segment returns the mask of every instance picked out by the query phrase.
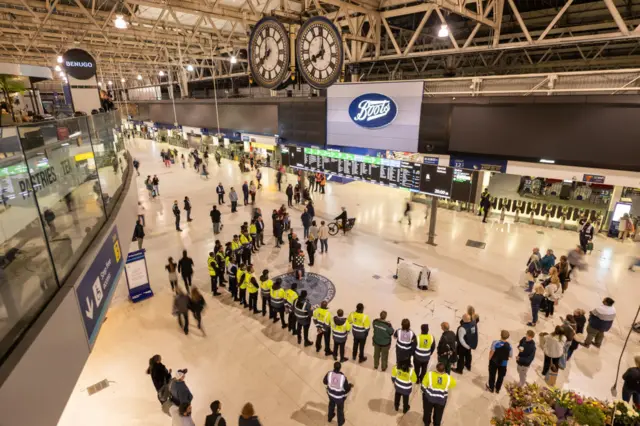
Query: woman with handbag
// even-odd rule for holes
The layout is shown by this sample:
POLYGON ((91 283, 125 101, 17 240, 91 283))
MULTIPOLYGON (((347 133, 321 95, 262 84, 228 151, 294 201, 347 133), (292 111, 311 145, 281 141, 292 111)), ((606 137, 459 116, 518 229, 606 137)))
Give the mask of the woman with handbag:
MULTIPOLYGON (((156 392, 159 392, 165 384, 169 383, 171 379, 171 370, 166 368, 162 362, 161 355, 155 355, 150 358, 148 367, 146 373, 150 375, 156 392)), ((159 394, 158 396, 159 400, 160 398, 159 394)))

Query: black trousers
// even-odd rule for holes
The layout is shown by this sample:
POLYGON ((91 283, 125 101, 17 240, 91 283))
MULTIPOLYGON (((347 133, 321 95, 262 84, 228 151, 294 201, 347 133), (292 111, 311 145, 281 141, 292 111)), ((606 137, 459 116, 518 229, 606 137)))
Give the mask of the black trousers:
POLYGON ((459 343, 457 349, 458 356, 458 360, 456 369, 458 373, 462 373, 465 366, 469 370, 471 369, 472 357, 472 353, 471 349, 467 349, 459 343))
POLYGON ((417 376, 418 380, 418 383, 421 383, 427 371, 427 369, 430 358, 423 362, 424 361, 419 361, 417 357, 414 357, 414 364, 415 372, 417 376))
POLYGON ((431 402, 427 400, 423 393, 423 407, 424 413, 423 418, 424 426, 430 426, 433 418, 433 422, 434 426, 440 426, 445 406, 446 405, 436 404, 431 402))
POLYGON ((288 330, 294 334, 296 333, 297 328, 296 323, 297 325, 297 317, 296 317, 292 306, 291 309, 288 315, 288 330))
POLYGON ((240 288, 239 291, 239 301, 240 301, 242 306, 246 306, 247 305, 246 292, 246 288, 244 289, 240 288))
POLYGON ((354 338, 353 346, 352 355, 353 360, 355 360, 359 352, 359 360, 363 360, 365 358, 364 354, 364 350, 367 336, 363 337, 365 338, 354 338))
POLYGON ((229 278, 229 291, 233 297, 234 301, 240 300, 238 298, 238 290, 237 283, 236 279, 229 278))
POLYGON ((338 426, 342 426, 345 422, 344 413, 344 399, 337 401, 330 398, 329 397, 328 416, 328 421, 331 422, 335 416, 337 411, 338 426))
POLYGON ((218 204, 223 204, 224 202, 224 194, 218 194, 218 204))
POLYGON ((503 381, 507 371, 507 366, 500 366, 494 362, 490 361, 489 364, 489 377, 488 384, 489 388, 493 391, 499 392, 501 388, 503 381))
POLYGON ((202 313, 202 311, 192 311, 194 317, 197 322, 197 328, 200 329, 201 329, 202 313))
POLYGON ((271 305, 270 304, 270 296, 268 295, 262 295, 262 315, 265 316, 266 316, 267 310, 267 306, 271 305))
POLYGON ((310 323, 308 324, 303 325, 299 323, 297 323, 297 328, 296 332, 298 343, 299 344, 301 344, 302 339, 301 330, 303 330, 304 336, 304 341, 305 343, 309 342, 309 335, 310 323))
POLYGON ((180 230, 180 218, 178 217, 176 217, 175 222, 176 230, 180 230))
POLYGON ((182 275, 187 293, 191 292, 190 291, 190 287, 192 284, 192 275, 190 275, 182 274, 182 275))
POLYGON ((287 195, 289 196, 287 196, 288 202, 288 207, 292 207, 293 205, 292 200, 292 196, 287 195))
POLYGON ((179 312, 178 315, 178 322, 181 328, 183 328, 185 334, 188 334, 189 324, 188 311, 186 312, 179 312))
POLYGON ((334 360, 338 360, 338 351, 340 355, 340 360, 344 359, 345 345, 346 341, 340 342, 336 342, 334 339, 334 345, 333 354, 334 360))
POLYGON ((249 293, 249 306, 248 304, 249 310, 251 310, 255 313, 258 313, 257 305, 258 293, 256 292, 254 293, 249 293))
POLYGON ((487 216, 489 212, 489 209, 487 208, 482 209, 484 210, 483 222, 486 222, 487 216))
POLYGON ((557 367, 558 367, 560 358, 552 358, 545 355, 544 358, 543 366, 542 375, 545 376, 550 368, 550 366, 552 363, 557 367))
POLYGON ((588 238, 584 237, 581 236, 579 239, 580 245, 584 253, 586 253, 587 249, 588 242, 589 242, 588 238))
POLYGON ((331 333, 329 331, 325 330, 324 332, 317 335, 316 342, 315 347, 316 345, 316 352, 320 351, 322 347, 322 342, 324 339, 325 350, 325 354, 328 355, 332 354, 331 348, 330 345, 330 337, 331 333))
POLYGON ((216 275, 212 275, 214 276, 210 276, 211 284, 211 290, 213 294, 218 294, 218 284, 217 286, 218 279, 216 275))
POLYGON ((232 201, 231 204, 231 212, 236 212, 237 210, 237 201, 232 201))
POLYGON ((286 328, 284 306, 277 307, 271 306, 270 315, 270 317, 273 321, 275 324, 278 320, 278 316, 280 317, 281 325, 282 323, 282 328, 286 328))
POLYGON ((314 258, 315 252, 311 251, 308 251, 309 265, 309 266, 313 266, 314 264, 314 258))
POLYGON ((252 250, 249 248, 244 248, 242 252, 242 257, 243 263, 247 265, 251 265, 252 264, 251 261, 252 250))
POLYGON ((394 399, 394 406, 396 410, 396 412, 399 408, 401 398, 402 398, 403 406, 403 411, 406 412, 409 410, 409 396, 411 395, 404 394, 400 394, 400 393, 396 391, 394 399))

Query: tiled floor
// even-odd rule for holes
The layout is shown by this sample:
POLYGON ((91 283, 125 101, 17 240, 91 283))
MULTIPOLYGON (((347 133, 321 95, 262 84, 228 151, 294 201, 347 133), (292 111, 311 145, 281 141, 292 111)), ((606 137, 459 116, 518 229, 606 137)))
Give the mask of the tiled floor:
MULTIPOLYGON (((150 378, 144 374, 149 357, 158 352, 169 369, 188 368, 187 382, 194 395, 193 408, 195 424, 202 425, 212 399, 221 399, 226 420, 233 426, 244 402, 252 401, 265 426, 325 425, 327 398, 321 380, 334 362, 316 354, 313 348, 302 349, 281 328, 260 317, 255 317, 229 301, 228 294, 215 299, 207 295, 208 308, 204 316, 205 337, 197 329, 184 336, 171 313, 171 294, 164 267, 168 255, 177 258, 184 247, 196 261, 195 280, 199 287, 207 289, 206 257, 215 242, 208 213, 216 199, 215 187, 219 181, 238 190, 249 174, 241 176, 237 164, 224 160, 221 168, 212 164, 210 180, 202 180, 194 171, 176 166, 166 169, 159 160, 159 150, 166 146, 136 139, 130 149, 141 162, 142 177, 136 182, 140 197, 147 209, 147 236, 145 240, 151 284, 156 296, 139 304, 114 303, 59 425, 169 425, 170 420, 160 410, 150 378), (186 194, 194 202, 193 223, 183 223, 183 233, 175 232, 170 208, 174 199, 182 200, 186 194), (149 201, 143 186, 143 177, 159 174, 161 198, 149 201), (106 378, 112 386, 89 397, 85 388, 106 378)), ((575 232, 543 229, 524 224, 481 223, 478 218, 465 213, 439 210, 436 247, 426 245, 424 206, 415 205, 413 226, 398 224, 408 192, 362 183, 329 184, 326 195, 314 195, 317 217, 330 220, 346 205, 350 216, 359 218, 353 234, 329 239, 329 254, 317 255, 316 266, 309 270, 327 276, 336 286, 336 295, 330 307, 333 312, 342 307, 348 314, 361 301, 373 320, 383 308, 396 328, 404 317, 411 319, 414 331, 427 322, 438 339, 442 320, 456 325, 467 305, 473 304, 481 317, 479 348, 475 351, 472 371, 459 378, 459 385, 451 394, 443 422, 448 425, 487 425, 491 416, 507 404, 507 396, 485 393, 489 346, 503 328, 510 331, 514 343, 525 334, 530 304, 520 285, 524 265, 532 247, 553 248, 559 256, 572 248, 577 240, 575 232), (429 292, 419 292, 398 286, 392 278, 398 256, 434 268, 435 284, 429 292), (486 249, 466 247, 467 239, 486 242, 486 249)), ((639 252, 632 242, 621 243, 598 235, 587 271, 580 274, 558 306, 555 320, 541 320, 536 331, 550 331, 559 317, 578 307, 590 310, 606 295, 617 300, 618 317, 601 350, 579 348, 566 370, 560 373, 559 384, 605 399, 615 378, 618 357, 640 298, 639 274, 627 270, 632 255, 639 252)), ((393 410, 393 388, 389 372, 373 371, 370 338, 366 347, 370 360, 363 364, 346 363, 343 370, 355 386, 346 403, 347 425, 421 425, 422 411, 420 391, 412 392, 412 410, 402 417, 393 410)), ((274 249, 267 217, 267 246, 253 259, 257 270, 270 269, 273 275, 287 271, 287 249, 274 249)), ((276 192, 273 172, 266 172, 256 203, 266 213, 286 202, 285 194, 276 192)), ((227 241, 251 215, 249 206, 232 215, 224 205, 222 242, 227 241)), ((623 372, 640 349, 637 335, 633 334, 622 361, 623 372)), ((528 379, 539 381, 543 354, 539 350, 528 379)), ((507 378, 516 378, 515 363, 511 361, 507 378)), ((293 215, 294 226, 300 230, 299 209, 293 215)), ((346 345, 350 353, 351 337, 346 345)))

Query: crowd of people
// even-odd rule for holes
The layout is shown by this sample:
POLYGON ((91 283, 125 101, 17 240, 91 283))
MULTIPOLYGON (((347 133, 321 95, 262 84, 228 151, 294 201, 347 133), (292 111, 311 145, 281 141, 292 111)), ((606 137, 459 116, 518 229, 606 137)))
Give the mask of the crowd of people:
MULTIPOLYGON (((241 225, 238 233, 225 243, 217 240, 207 259, 212 296, 219 296, 224 287, 235 302, 255 315, 262 315, 292 334, 299 345, 312 346, 335 360, 334 368, 323 377, 329 400, 327 418, 330 422, 337 416, 339 426, 345 423, 344 404, 353 386, 342 371, 342 363, 349 361, 346 347, 351 337, 351 360, 366 363, 365 346, 371 333, 373 348, 373 368, 387 371, 390 349, 395 346, 396 359, 390 374, 395 387, 394 408, 405 413, 410 410, 409 398, 416 385, 422 392, 424 426, 440 426, 449 391, 457 385, 453 374, 461 375, 472 369, 473 354, 478 348, 478 325, 481 318, 470 305, 453 331, 449 322, 440 323, 441 335, 437 340, 427 323, 420 324, 419 331, 413 331, 410 319, 404 317, 399 328, 393 328, 384 310, 372 321, 360 302, 348 316, 343 309, 330 310, 328 301, 324 301, 318 306, 312 306, 306 290, 299 291, 297 282, 286 289, 280 277, 272 280, 269 269, 254 268, 252 256, 265 244, 265 226, 261 209, 255 206, 257 189, 261 187, 259 166, 255 165, 257 186, 252 180, 242 184, 244 206, 251 205, 251 219, 241 225), (316 330, 315 343, 309 336, 312 323, 316 330), (437 360, 431 372, 429 366, 434 353, 437 360)), ((541 374, 549 385, 554 385, 559 371, 564 368, 578 347, 600 347, 615 318, 614 301, 608 297, 587 315, 580 307, 559 320, 550 333, 535 333, 531 328, 512 345, 510 333, 503 329, 489 347, 488 377, 485 387, 488 392, 499 393, 514 353, 519 385, 524 386, 539 345, 544 355, 541 374)), ((305 276, 305 266, 313 266, 319 239, 321 254, 328 251, 328 229, 324 221, 315 220, 315 207, 309 195, 312 188, 323 193, 326 177, 299 172, 296 187, 287 186, 288 207, 282 206, 271 213, 273 235, 276 248, 284 244, 283 234, 288 231, 289 257, 291 269, 299 281, 305 276), (300 218, 308 259, 307 265, 302 244, 293 228, 290 210, 294 201, 304 206, 300 218)), ((525 290, 530 293, 531 319, 526 325, 533 328, 538 324, 540 311, 553 320, 556 305, 575 277, 574 269, 584 270, 584 254, 594 234, 586 222, 580 232, 580 245, 565 256, 558 258, 548 249, 543 257, 536 247, 527 261, 525 290)), ((200 291, 192 285, 194 263, 185 250, 177 264, 170 257, 166 266, 171 287, 175 294, 173 311, 182 330, 189 333, 189 311, 203 334, 202 315, 206 303, 200 291), (178 284, 178 273, 182 276, 186 293, 178 284)), ((150 359, 148 370, 163 407, 174 419, 174 425, 190 425, 192 396, 185 383, 186 369, 179 370, 174 376, 162 363, 159 354, 150 359)), ((636 359, 636 366, 624 374, 623 398, 637 402, 640 391, 640 359, 636 359)), ((216 188, 218 202, 210 212, 214 235, 220 234, 226 191, 221 181, 216 188)), ((220 401, 214 401, 206 425, 225 426, 220 401)), ((252 405, 246 404, 239 419, 239 425, 260 425, 252 405)), ((232 214, 237 212, 238 196, 232 186, 228 194, 232 214)), ((172 209, 176 217, 176 229, 179 230, 180 211, 176 200, 172 209)), ((157 176, 150 180, 152 193, 159 195, 157 176)), ((185 196, 184 208, 190 221, 190 201, 185 196)), ((283 171, 277 168, 276 181, 280 190, 283 171)), ((345 209, 338 218, 344 225, 347 215, 345 209)))

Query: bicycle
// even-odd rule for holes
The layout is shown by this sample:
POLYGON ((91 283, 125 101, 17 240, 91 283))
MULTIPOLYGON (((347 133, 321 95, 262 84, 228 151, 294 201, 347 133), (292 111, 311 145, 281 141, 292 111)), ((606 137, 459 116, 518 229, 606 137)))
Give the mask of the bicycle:
MULTIPOLYGON (((330 235, 334 236, 338 234, 338 233, 342 228, 342 222, 335 221, 328 224, 328 230, 330 235)), ((346 227, 346 231, 348 231, 352 230, 355 224, 356 219, 354 218, 348 218, 347 221, 346 227)))

